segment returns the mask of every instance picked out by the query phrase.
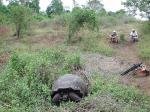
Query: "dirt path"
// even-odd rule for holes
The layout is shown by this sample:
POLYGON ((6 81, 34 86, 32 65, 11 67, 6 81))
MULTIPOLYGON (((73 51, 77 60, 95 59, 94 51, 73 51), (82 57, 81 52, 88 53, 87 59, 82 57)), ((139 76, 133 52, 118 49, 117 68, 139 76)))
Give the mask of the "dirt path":
POLYGON ((119 74, 125 70, 132 65, 136 63, 142 62, 141 61, 138 57, 136 46, 135 44, 130 44, 128 41, 124 46, 118 45, 113 45, 114 49, 116 49, 116 52, 114 56, 112 57, 108 57, 98 54, 92 54, 86 53, 81 55, 81 59, 84 61, 85 69, 85 70, 89 76, 90 75, 92 74, 99 73, 105 75, 106 77, 111 75, 118 75, 121 83, 125 84, 126 85, 133 85, 135 86, 149 95, 150 95, 150 77, 136 77, 132 75, 120 76, 119 74))
POLYGON ((115 75, 121 73, 127 66, 126 62, 125 64, 124 61, 119 59, 118 57, 118 59, 114 57, 109 57, 98 54, 92 54, 86 53, 81 55, 81 60, 85 61, 84 62, 85 67, 85 71, 90 75, 95 73, 99 73, 107 75, 115 75))
POLYGON ((126 45, 120 46, 120 44, 116 50, 116 54, 115 55, 116 57, 121 59, 125 61, 130 64, 139 63, 140 61, 138 57, 137 49, 136 48, 136 44, 133 44, 129 42, 128 43, 124 44, 126 45))
MULTIPOLYGON (((134 44, 127 44, 123 47, 121 47, 117 49, 116 57, 118 57, 124 60, 128 63, 129 63, 129 65, 136 63, 139 63, 143 61, 138 58, 138 53, 136 47, 136 45, 134 44)), ((135 77, 131 75, 127 75, 120 78, 120 79, 123 84, 129 85, 133 85, 140 89, 141 90, 145 92, 149 95, 150 95, 150 79, 149 75, 148 77, 136 77, 135 75, 135 77)))

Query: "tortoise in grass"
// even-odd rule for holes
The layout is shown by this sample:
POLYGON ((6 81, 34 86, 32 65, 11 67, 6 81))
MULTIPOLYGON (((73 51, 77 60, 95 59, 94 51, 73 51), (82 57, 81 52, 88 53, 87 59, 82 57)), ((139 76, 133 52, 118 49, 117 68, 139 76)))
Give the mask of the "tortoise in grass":
POLYGON ((80 76, 71 74, 66 74, 66 75, 59 77, 54 83, 52 89, 52 93, 51 95, 52 99, 52 103, 57 104, 55 105, 59 105, 61 101, 72 101, 77 102, 81 101, 82 98, 86 96, 87 96, 88 92, 88 85, 80 76))

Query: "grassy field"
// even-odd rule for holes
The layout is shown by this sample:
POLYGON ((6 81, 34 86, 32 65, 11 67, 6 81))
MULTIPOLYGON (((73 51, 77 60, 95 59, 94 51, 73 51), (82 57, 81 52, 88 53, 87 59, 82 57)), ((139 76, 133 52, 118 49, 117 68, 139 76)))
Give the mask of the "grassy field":
MULTIPOLYGON (((113 49, 106 38, 107 38, 110 32, 114 29, 113 25, 115 25, 115 29, 119 31, 119 35, 122 34, 128 35, 128 34, 132 28, 136 23, 131 24, 130 22, 128 25, 124 19, 123 28, 120 20, 118 26, 116 20, 115 23, 108 23, 111 22, 106 20, 107 24, 97 32, 88 30, 85 28, 80 31, 77 36, 73 37, 74 41, 70 45, 66 44, 66 39, 68 35, 68 30, 63 17, 57 17, 51 20, 47 19, 37 23, 33 23, 33 24, 27 34, 24 38, 18 39, 12 36, 12 30, 9 35, 4 35, 0 37, 0 53, 5 55, 7 52, 8 58, 6 61, 8 63, 2 63, 3 68, 0 72, 0 112, 43 112, 41 111, 48 112, 101 112, 150 112, 150 96, 148 96, 136 88, 131 86, 126 86, 119 83, 117 76, 109 77, 104 76, 100 74, 92 74, 89 78, 91 85, 91 89, 90 87, 91 94, 79 103, 67 102, 69 103, 63 103, 58 107, 51 105, 51 87, 54 80, 61 75, 68 73, 72 73, 74 70, 74 66, 83 64, 80 58, 80 53, 90 52, 91 53, 95 53, 111 57, 115 53, 115 49, 113 49)), ((144 60, 150 60, 149 33, 143 33, 139 43, 138 44, 139 52, 139 56, 144 60)))
POLYGON ((66 111, 71 112, 75 112, 78 110, 79 112, 92 111, 96 112, 101 111, 109 112, 113 111, 118 112, 134 112, 135 110, 138 112, 150 112, 149 102, 150 104, 150 97, 145 95, 141 92, 135 88, 131 86, 131 87, 121 85, 118 81, 118 78, 116 77, 109 78, 99 74, 92 75, 89 79, 91 83, 91 87, 90 91, 93 92, 81 102, 76 104, 72 102, 66 103, 62 103, 60 107, 56 107, 51 104, 51 87, 54 80, 61 75, 73 72, 73 67, 76 65, 80 65, 82 64, 80 60, 80 55, 74 52, 74 54, 67 53, 65 49, 49 49, 36 52, 19 52, 13 53, 5 69, 1 72, 0 77, 1 75, 0 82, 0 95, 1 105, 0 112, 18 112, 22 111, 24 112, 29 111, 27 112, 40 111, 60 112, 66 111))

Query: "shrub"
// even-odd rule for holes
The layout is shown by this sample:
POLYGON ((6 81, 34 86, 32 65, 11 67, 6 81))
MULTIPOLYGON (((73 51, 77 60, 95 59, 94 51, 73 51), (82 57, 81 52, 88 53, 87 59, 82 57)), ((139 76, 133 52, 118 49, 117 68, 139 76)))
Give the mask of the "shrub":
POLYGON ((10 16, 9 18, 10 15, 10 11, 9 8, 8 8, 5 6, 0 4, 0 25, 6 23, 7 23, 11 20, 9 20, 10 16))
POLYGON ((51 101, 51 89, 53 82, 57 77, 66 73, 70 73, 72 68, 69 66, 77 65, 75 64, 80 64, 78 56, 76 58, 76 55, 72 54, 73 55, 67 54, 65 55, 61 50, 57 50, 57 51, 53 49, 54 50, 47 50, 32 54, 25 53, 19 54, 17 53, 13 54, 6 68, 0 76, 1 76, 0 81, 0 99, 2 103, 3 104, 4 104, 3 108, 6 108, 6 110, 12 109, 13 110, 17 109, 19 111, 32 111, 32 112, 39 108, 42 109, 43 107, 46 108, 46 106, 50 105, 51 101), (9 109, 4 105, 10 105, 9 109))
POLYGON ((53 24, 54 23, 55 25, 62 26, 67 26, 69 24, 70 18, 70 13, 67 13, 65 14, 54 16, 55 17, 51 20, 53 24))
POLYGON ((34 17, 35 20, 41 21, 49 18, 47 17, 49 16, 42 14, 44 13, 38 13, 40 14, 36 14, 34 17))
POLYGON ((93 29, 97 27, 96 22, 97 24, 96 19, 96 15, 94 11, 86 8, 83 9, 79 8, 75 8, 72 12, 72 17, 70 21, 69 28, 68 42, 70 42, 72 37, 73 37, 75 33, 77 33, 80 29, 80 28, 85 26, 85 24, 88 28, 93 29))
POLYGON ((11 19, 14 24, 15 24, 16 30, 16 34, 18 38, 22 37, 22 35, 23 31, 27 29, 29 24, 31 20, 31 15, 32 17, 31 10, 30 9, 20 5, 21 6, 11 6, 10 11, 11 9, 11 19))

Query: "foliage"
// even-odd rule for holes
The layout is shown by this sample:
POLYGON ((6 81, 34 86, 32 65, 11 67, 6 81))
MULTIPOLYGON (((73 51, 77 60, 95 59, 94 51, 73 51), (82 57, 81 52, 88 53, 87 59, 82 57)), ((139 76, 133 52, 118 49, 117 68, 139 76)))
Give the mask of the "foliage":
POLYGON ((78 45, 82 51, 91 52, 98 53, 108 56, 113 56, 111 55, 115 52, 114 51, 108 44, 105 44, 105 42, 104 37, 103 39, 101 35, 97 35, 99 34, 95 32, 89 32, 91 33, 87 33, 85 38, 83 34, 83 36, 79 44, 78 45))
POLYGON ((16 33, 18 38, 22 37, 23 30, 27 29, 28 25, 30 24, 31 18, 31 10, 30 9, 20 5, 18 6, 12 6, 11 9, 11 19, 12 21, 15 25, 16 29, 16 33))
POLYGON ((96 13, 98 14, 96 15, 102 16, 106 16, 108 14, 106 10, 104 8, 102 9, 96 13))
POLYGON ((46 13, 44 12, 40 12, 35 15, 34 16, 35 22, 36 20, 40 22, 40 21, 49 19, 46 13))
POLYGON ((61 0, 52 0, 51 4, 48 6, 46 11, 48 16, 50 16, 52 14, 56 14, 60 15, 63 11, 63 7, 62 2, 61 0))
POLYGON ((149 34, 150 32, 149 33, 150 29, 150 22, 148 21, 147 21, 143 23, 141 27, 141 32, 144 34, 149 34))
POLYGON ((126 15, 126 11, 123 9, 119 9, 121 10, 116 11, 116 15, 122 15, 120 16, 126 15))
POLYGON ((9 20, 10 11, 9 10, 6 6, 2 5, 0 5, 0 25, 8 22, 9 20))
POLYGON ((51 19, 51 22, 55 24, 55 25, 62 26, 67 26, 68 25, 71 18, 70 13, 65 13, 65 14, 54 16, 55 17, 51 19))
POLYGON ((30 8, 34 10, 34 12, 39 13, 40 8, 39 4, 39 0, 32 0, 27 4, 26 2, 26 5, 30 8))
POLYGON ((117 83, 117 78, 113 76, 109 78, 109 77, 98 74, 94 74, 88 77, 91 83, 91 89, 92 93, 79 103, 75 103, 71 102, 61 104, 59 108, 51 105, 51 100, 50 96, 52 83, 56 78, 62 74, 70 72, 70 67, 66 67, 68 66, 80 63, 78 56, 69 54, 65 55, 62 51, 51 50, 47 50, 34 54, 28 54, 26 53, 17 55, 19 54, 13 54, 5 70, 0 74, 1 78, 0 79, 0 98, 1 102, 0 107, 1 105, 0 111, 5 111, 9 112, 13 111, 18 112, 23 111, 34 112, 32 111, 58 112, 67 111, 74 112, 78 111, 82 112, 89 111, 104 111, 109 112, 113 111, 118 112, 129 112, 127 111, 133 112, 137 111, 142 112, 150 112, 149 102, 150 104, 150 97, 145 95, 138 90, 136 88, 122 85, 117 83))
POLYGON ((9 1, 9 6, 15 6, 13 5, 17 6, 15 5, 19 6, 17 5, 24 5, 22 6, 27 7, 33 10, 34 12, 39 13, 40 8, 39 4, 39 0, 6 0, 9 1))
POLYGON ((89 0, 88 3, 88 7, 93 10, 96 11, 98 11, 104 8, 102 7, 105 5, 101 4, 102 3, 98 0, 89 0))
POLYGON ((93 29, 98 28, 97 24, 96 15, 94 11, 87 8, 83 9, 79 8, 75 8, 72 12, 72 17, 69 24, 69 29, 68 42, 71 42, 71 39, 74 35, 76 33, 81 29, 79 28, 86 26, 91 29, 93 29))
POLYGON ((4 5, 0 5, 0 12, 5 14, 8 15, 10 13, 9 9, 5 6, 4 5))
POLYGON ((120 41, 123 45, 124 44, 126 40, 125 39, 125 35, 124 34, 120 34, 120 41))
MULTIPOLYGON (((121 102, 122 102, 123 106, 122 108, 121 106, 121 111, 126 112, 128 111, 126 110, 130 110, 130 112, 134 112, 135 110, 139 111, 143 111, 148 112, 150 109, 149 105, 148 107, 150 100, 150 97, 147 96, 142 93, 135 88, 130 86, 131 87, 124 86, 120 84, 118 84, 117 79, 118 78, 110 78, 110 79, 106 76, 93 76, 91 82, 92 80, 92 92, 96 93, 98 96, 103 95, 111 96, 116 102, 113 103, 117 104, 121 102), (109 84, 108 82, 109 80, 109 84)), ((108 108, 112 107, 110 106, 107 107, 107 104, 106 107, 108 108)), ((103 103, 102 101, 101 103, 103 103)), ((100 108, 99 109, 100 111, 100 108)))
POLYGON ((0 12, 0 25, 4 24, 5 23, 7 18, 6 15, 0 12))
POLYGON ((122 24, 127 24, 132 23, 136 21, 134 17, 132 16, 127 15, 124 11, 124 10, 117 11, 116 13, 114 12, 105 12, 105 10, 104 10, 101 12, 102 11, 98 12, 97 17, 98 22, 99 26, 102 26, 100 27, 105 28, 115 26, 122 24))
POLYGON ((149 47, 150 43, 150 37, 149 39, 150 33, 150 31, 149 33, 150 29, 150 23, 148 22, 144 22, 141 26, 141 34, 142 34, 140 38, 142 39, 138 42, 139 54, 139 56, 144 60, 148 62, 149 62, 150 58, 150 54, 149 56, 150 52, 150 45, 149 47))
POLYGON ((21 53, 15 53, 12 55, 10 60, 5 70, 0 75, 0 99, 1 103, 0 105, 8 111, 9 110, 27 111, 31 111, 31 112, 35 111, 39 108, 42 109, 42 107, 48 108, 51 104, 51 88, 54 81, 57 77, 66 73, 70 73, 72 70, 72 66, 80 64, 80 59, 78 55, 72 54, 64 54, 63 51, 59 50, 51 49, 51 50, 40 51, 40 52, 31 54, 25 53, 19 54, 21 53), (9 105, 9 107, 6 106, 9 105))
POLYGON ((138 3, 137 0, 126 0, 128 1, 124 2, 124 5, 128 8, 129 12, 135 15, 139 9, 140 13, 141 11, 141 15, 144 15, 150 20, 150 4, 149 0, 138 0, 138 3), (144 14, 143 13, 144 11, 144 14))

